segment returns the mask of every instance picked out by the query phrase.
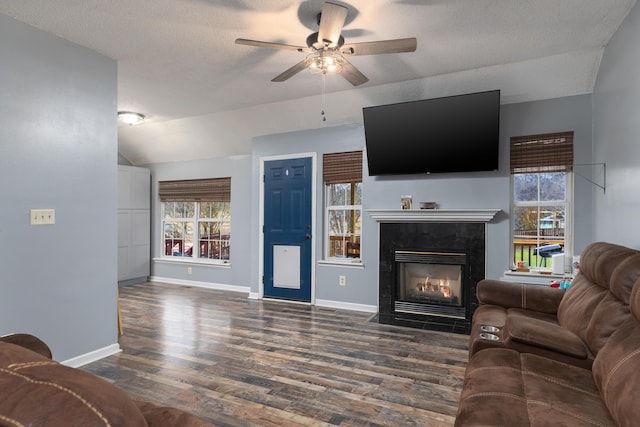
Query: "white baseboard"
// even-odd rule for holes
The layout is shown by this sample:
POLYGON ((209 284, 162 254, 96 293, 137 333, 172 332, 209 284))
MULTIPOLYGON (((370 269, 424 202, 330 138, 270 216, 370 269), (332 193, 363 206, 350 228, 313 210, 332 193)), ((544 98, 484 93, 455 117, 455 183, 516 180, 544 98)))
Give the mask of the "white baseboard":
MULTIPOLYGON (((248 298, 256 300, 261 299, 259 292, 251 292, 251 288, 248 286, 239 286, 215 283, 194 281, 155 276, 151 276, 148 281, 153 281, 185 286, 189 286, 220 290, 248 293, 248 298)), ((378 313, 378 306, 329 300, 316 299, 315 304, 316 306, 365 312, 372 313, 378 313)))
POLYGON ((196 287, 219 290, 223 290, 237 292, 250 293, 250 286, 240 286, 206 282, 194 281, 170 278, 165 277, 151 276, 149 279, 149 281, 161 282, 171 284, 196 287))
POLYGON ((70 367, 77 368, 87 364, 101 359, 111 355, 119 353, 121 350, 119 345, 120 344, 116 343, 81 355, 80 355, 64 361, 60 362, 62 364, 70 367))
POLYGON ((329 300, 316 299, 315 305, 321 307, 333 308, 349 310, 366 312, 371 313, 377 313, 378 311, 377 306, 337 301, 329 300))

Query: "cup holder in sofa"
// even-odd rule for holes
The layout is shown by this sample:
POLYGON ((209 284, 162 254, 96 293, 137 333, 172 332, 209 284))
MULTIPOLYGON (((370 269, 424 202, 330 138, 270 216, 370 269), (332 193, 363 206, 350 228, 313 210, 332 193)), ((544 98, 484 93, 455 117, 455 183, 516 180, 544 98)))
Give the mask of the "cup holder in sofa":
POLYGON ((499 340, 499 337, 496 335, 489 333, 481 333, 479 334, 480 338, 488 340, 493 341, 499 340))
POLYGON ((495 333, 500 331, 500 328, 494 326, 486 325, 481 325, 480 328, 483 332, 495 333))

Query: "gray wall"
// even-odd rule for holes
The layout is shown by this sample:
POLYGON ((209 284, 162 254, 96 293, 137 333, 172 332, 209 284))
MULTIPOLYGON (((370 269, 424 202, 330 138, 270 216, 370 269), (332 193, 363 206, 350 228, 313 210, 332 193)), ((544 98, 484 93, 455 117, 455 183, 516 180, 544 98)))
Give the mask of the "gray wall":
MULTIPOLYGON (((320 263, 316 265, 316 298, 320 300, 372 306, 377 306, 378 225, 365 211, 369 209, 399 208, 400 194, 411 194, 415 201, 436 201, 441 208, 495 208, 503 210, 488 227, 488 277, 497 278, 510 266, 510 225, 509 220, 510 202, 509 149, 509 138, 513 136, 570 130, 575 132, 575 162, 590 163, 592 149, 591 130, 591 95, 582 95, 543 101, 503 105, 501 109, 501 138, 500 171, 469 174, 445 174, 425 176, 369 177, 366 172, 363 181, 363 201, 362 248, 363 266, 344 266, 320 263), (338 277, 346 276, 347 286, 339 286, 338 277)), ((232 176, 232 268, 193 265, 193 275, 187 275, 187 264, 153 262, 152 275, 170 279, 251 287, 251 292, 259 293, 259 234, 260 158, 305 153, 317 153, 316 181, 317 185, 315 244, 317 261, 323 258, 323 216, 322 153, 364 149, 365 142, 362 124, 340 126, 255 137, 251 157, 227 159, 216 159, 147 165, 152 170, 153 194, 157 194, 157 180, 232 176)), ((592 185, 577 176, 574 183, 576 211, 575 249, 578 254, 592 239, 592 185)), ((159 257, 161 248, 160 238, 159 203, 156 195, 153 207, 153 255, 159 257)))
MULTIPOLYGON (((260 174, 260 158, 303 153, 317 153, 316 182, 316 209, 315 214, 316 228, 313 232, 317 260, 323 259, 323 208, 324 190, 322 182, 322 157, 324 153, 364 150, 364 133, 361 125, 342 126, 258 137, 253 141, 253 171, 252 186, 253 212, 252 223, 253 243, 251 252, 257 261, 252 268, 252 292, 258 292, 259 286, 259 258, 259 203, 261 178, 260 174)), ((372 268, 366 266, 374 266, 374 261, 377 257, 376 250, 368 250, 373 243, 373 235, 368 229, 367 215, 363 212, 363 221, 362 254, 365 267, 343 267, 332 265, 316 265, 316 299, 371 305, 377 305, 377 290, 368 285, 365 278, 372 268), (345 275, 347 286, 338 286, 338 275, 345 275)), ((363 181, 363 197, 368 198, 366 183, 363 181)))
POLYGON ((117 190, 116 168, 117 156, 116 93, 117 67, 114 61, 0 14, 0 237, 0 335, 13 332, 27 332, 37 335, 50 345, 57 360, 63 360, 117 344, 116 194, 117 190), (33 208, 52 208, 56 210, 56 225, 29 226, 29 211, 33 208))
MULTIPOLYGON (((127 162, 116 153, 116 63, 98 54, 0 15, 0 201, 0 234, 3 244, 0 248, 0 334, 19 331, 37 334, 50 344, 58 361, 116 344, 116 204, 117 162, 127 162), (56 225, 36 227, 28 225, 30 208, 56 208, 56 225)), ((640 206, 637 185, 640 180, 640 146, 637 142, 640 81, 635 77, 640 71, 640 53, 635 45, 640 35, 640 10, 634 7, 605 50, 594 94, 501 106, 501 171, 496 173, 457 174, 422 177, 364 178, 364 209, 397 207, 399 194, 412 194, 415 200, 434 200, 443 208, 498 208, 504 211, 489 227, 489 256, 488 277, 498 277, 509 264, 509 205, 508 144, 509 136, 568 130, 576 131, 576 163, 607 162, 607 193, 583 179, 581 175, 602 183, 602 170, 595 166, 578 167, 575 182, 575 254, 595 239, 640 247, 636 221, 640 206)), ((255 137, 252 156, 151 165, 154 195, 158 180, 232 176, 232 267, 226 268, 193 266, 193 275, 187 276, 184 264, 153 264, 152 275, 178 279, 251 287, 252 292, 258 292, 258 231, 259 157, 308 152, 318 152, 318 193, 316 237, 322 235, 322 181, 320 176, 322 153, 364 148, 364 137, 360 124, 255 137)), ((365 212, 363 220, 363 267, 353 268, 319 265, 317 269, 317 299, 376 305, 377 225, 365 212), (347 275, 347 287, 338 286, 338 275, 347 275)), ((356 111, 363 106, 431 97, 427 94, 393 92, 388 99, 373 99, 350 91, 347 104, 352 114, 343 115, 346 121, 361 121, 356 111)), ((158 201, 153 198, 152 256, 159 257, 161 244, 158 201)), ((322 258, 322 239, 316 239, 317 258, 322 258)), ((332 114, 340 114, 338 105, 332 114)))
MULTIPOLYGON (((377 284, 378 248, 377 223, 365 212, 369 209, 399 209, 400 195, 411 194, 415 201, 436 201, 440 208, 497 208, 503 210, 488 227, 488 264, 487 277, 498 278, 510 265, 509 251, 510 247, 510 178, 508 168, 509 138, 513 136, 569 130, 575 131, 575 162, 590 162, 592 148, 591 131, 591 95, 583 95, 543 101, 501 106, 501 146, 500 171, 468 174, 436 174, 428 176, 368 177, 365 169, 363 183, 362 255, 364 268, 319 264, 316 268, 316 299, 377 306, 377 284), (338 286, 339 275, 346 275, 347 287, 338 286)), ((258 214, 260 157, 311 152, 318 152, 317 191, 316 255, 318 260, 322 259, 322 201, 323 193, 321 171, 323 153, 364 149, 364 133, 361 124, 258 137, 254 139, 252 192, 254 205, 252 223, 253 242, 252 253, 258 260, 258 214)), ((575 247, 578 254, 592 240, 591 219, 592 198, 591 185, 587 181, 576 178, 574 184, 576 211, 580 214, 575 216, 575 247)), ((257 261, 252 267, 252 292, 258 292, 257 261)))
POLYGON ((151 170, 152 218, 151 244, 153 260, 151 266, 151 275, 157 278, 168 278, 174 281, 186 281, 248 287, 250 282, 251 266, 253 262, 250 257, 251 240, 250 225, 253 216, 250 197, 251 159, 249 155, 224 158, 155 164, 145 165, 151 170), (162 254, 161 204, 158 198, 158 182, 168 180, 208 178, 218 177, 231 177, 231 213, 232 217, 231 232, 231 266, 224 266, 201 263, 188 263, 157 260, 162 254), (187 267, 191 267, 192 274, 187 274, 187 267))
MULTIPOLYGON (((505 160, 501 165, 508 165, 509 151, 504 149, 508 145, 510 136, 526 135, 574 130, 574 163, 580 165, 592 163, 592 137, 591 114, 592 107, 590 95, 577 96, 527 103, 514 104, 503 106, 501 118, 501 137, 503 145, 502 150, 505 160)), ((592 217, 593 205, 593 186, 585 177, 590 178, 590 166, 576 166, 574 176, 574 242, 573 254, 580 254, 584 247, 593 241, 592 217)), ((508 173, 507 166, 503 172, 508 173)))
MULTIPOLYGON (((637 45, 640 38, 640 8, 634 7, 606 47, 600 68, 593 97, 593 118, 594 162, 606 162, 606 194, 602 189, 594 188, 595 212, 594 219, 595 239, 640 248, 640 234, 638 223, 640 216, 640 141, 638 136, 640 132, 640 52, 637 45)), ((602 169, 594 170, 596 180, 603 180, 602 169)))

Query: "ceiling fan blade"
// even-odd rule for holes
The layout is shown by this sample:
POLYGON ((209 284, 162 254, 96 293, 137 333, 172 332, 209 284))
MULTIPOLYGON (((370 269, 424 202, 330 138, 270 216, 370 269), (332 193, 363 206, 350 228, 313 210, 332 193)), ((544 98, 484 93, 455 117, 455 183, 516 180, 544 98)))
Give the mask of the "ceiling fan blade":
POLYGON ((318 34, 318 42, 323 44, 328 44, 329 47, 333 47, 338 44, 348 11, 346 7, 329 2, 324 2, 322 8, 320 23, 318 34))
POLYGON ((417 47, 417 42, 416 38, 406 38, 400 39, 379 41, 347 44, 343 45, 340 49, 343 54, 355 56, 383 54, 409 52, 414 52, 417 47))
POLYGON ((286 50, 291 50, 295 51, 304 52, 310 51, 307 47, 297 46, 285 44, 268 42, 252 40, 248 39, 239 38, 235 40, 236 44, 246 45, 250 46, 272 48, 286 50))
POLYGON ((293 66, 271 80, 273 82, 282 82, 287 80, 295 75, 301 71, 307 68, 307 63, 306 58, 293 66))
POLYGON ((348 61, 344 58, 342 70, 340 74, 348 81, 354 86, 360 85, 369 81, 369 79, 363 74, 354 66, 348 61))

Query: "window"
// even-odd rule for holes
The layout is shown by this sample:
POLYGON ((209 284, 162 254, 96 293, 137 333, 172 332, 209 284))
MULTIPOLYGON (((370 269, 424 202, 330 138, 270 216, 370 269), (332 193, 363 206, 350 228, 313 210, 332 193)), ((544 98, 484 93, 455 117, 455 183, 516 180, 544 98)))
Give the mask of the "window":
POLYGON ((361 226, 362 206, 362 151, 325 154, 323 158, 323 177, 325 188, 325 259, 350 259, 355 261, 360 259, 361 226))
POLYGON ((227 262, 230 258, 231 216, 230 187, 230 178, 175 181, 163 181, 159 183, 159 193, 162 206, 163 256, 213 260, 227 262))
POLYGON ((572 247, 571 226, 573 151, 573 132, 537 135, 511 138, 512 209, 513 261, 516 266, 521 261, 532 267, 550 267, 551 252, 538 253, 536 248, 548 245, 558 245, 558 252, 565 252, 565 265, 568 265, 567 259, 571 258, 572 247))

